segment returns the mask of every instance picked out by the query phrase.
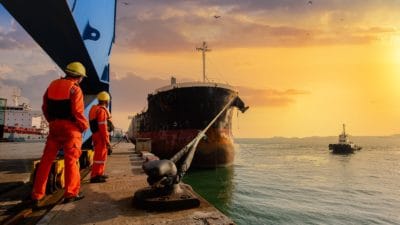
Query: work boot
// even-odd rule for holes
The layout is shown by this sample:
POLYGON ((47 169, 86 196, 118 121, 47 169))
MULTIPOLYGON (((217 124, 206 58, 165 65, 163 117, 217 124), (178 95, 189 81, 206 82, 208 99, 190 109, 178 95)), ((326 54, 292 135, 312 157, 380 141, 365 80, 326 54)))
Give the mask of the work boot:
POLYGON ((78 195, 71 197, 64 198, 63 204, 64 203, 65 204, 70 203, 76 201, 78 201, 84 198, 85 197, 81 191, 78 195))
POLYGON ((27 201, 22 203, 26 207, 28 207, 34 209, 39 209, 44 206, 43 198, 39 200, 37 199, 31 199, 27 201))
POLYGON ((101 175, 97 176, 96 176, 90 179, 90 183, 102 183, 106 182, 106 178, 101 176, 101 175))

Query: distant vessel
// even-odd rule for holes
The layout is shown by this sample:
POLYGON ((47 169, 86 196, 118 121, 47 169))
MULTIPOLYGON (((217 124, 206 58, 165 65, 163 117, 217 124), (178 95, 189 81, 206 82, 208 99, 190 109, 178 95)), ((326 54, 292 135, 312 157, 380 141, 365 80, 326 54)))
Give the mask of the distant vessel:
POLYGON ((345 124, 343 124, 343 130, 342 134, 339 135, 339 142, 335 144, 329 144, 329 150, 332 150, 332 153, 337 154, 347 154, 354 153, 354 151, 361 150, 361 147, 357 145, 356 145, 348 140, 348 136, 345 131, 345 124))
POLYGON ((0 140, 3 141, 15 142, 20 141, 44 141, 48 133, 48 124, 43 115, 41 111, 35 111, 28 105, 24 103, 18 104, 18 96, 14 94, 14 106, 7 106, 7 99, 0 98, 0 140))
POLYGON ((204 129, 223 108, 230 102, 232 102, 206 133, 206 137, 199 144, 193 162, 193 166, 198 167, 215 167, 224 166, 232 164, 234 157, 234 148, 231 127, 231 120, 234 108, 238 108, 242 113, 248 109, 239 97, 237 91, 231 86, 224 84, 205 81, 205 52, 208 51, 205 41, 202 47, 197 49, 203 51, 203 82, 197 82, 177 83, 175 78, 171 78, 171 84, 167 86, 159 88, 153 93, 148 95, 148 109, 144 112, 137 114, 131 121, 128 131, 128 137, 135 145, 137 141, 144 139, 151 141, 151 152, 161 158, 170 158, 192 140, 200 131, 204 129))

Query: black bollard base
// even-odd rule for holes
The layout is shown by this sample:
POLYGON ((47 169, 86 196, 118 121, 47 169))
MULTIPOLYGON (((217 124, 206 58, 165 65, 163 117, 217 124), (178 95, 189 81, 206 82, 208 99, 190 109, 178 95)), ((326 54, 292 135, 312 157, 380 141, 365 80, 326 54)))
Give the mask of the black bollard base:
POLYGON ((174 211, 179 210, 200 207, 200 201, 195 193, 191 187, 191 186, 184 184, 176 184, 180 186, 176 188, 175 187, 175 191, 168 191, 168 193, 164 190, 157 189, 153 189, 150 187, 140 189, 135 192, 132 203, 135 207, 148 210, 161 211, 174 211))

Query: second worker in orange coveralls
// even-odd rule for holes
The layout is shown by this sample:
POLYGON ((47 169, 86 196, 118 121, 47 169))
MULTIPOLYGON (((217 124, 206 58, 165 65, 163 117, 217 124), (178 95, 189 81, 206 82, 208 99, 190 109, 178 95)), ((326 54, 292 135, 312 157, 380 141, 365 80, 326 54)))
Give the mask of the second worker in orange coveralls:
POLYGON ((108 148, 110 148, 110 141, 109 132, 112 126, 110 113, 107 108, 110 100, 110 97, 108 93, 102 90, 97 96, 99 104, 91 107, 89 114, 89 118, 90 128, 93 134, 92 136, 92 140, 94 147, 94 156, 92 169, 90 183, 101 183, 106 182, 107 177, 104 172, 105 168, 105 163, 107 158, 108 148))
POLYGON ((86 75, 85 67, 80 62, 72 62, 65 68, 66 77, 52 81, 45 93, 43 97, 43 101, 42 110, 45 117, 49 123, 49 133, 41 160, 37 170, 32 193, 32 199, 37 207, 40 201, 45 195, 46 187, 49 171, 58 151, 62 148, 64 152, 65 172, 65 182, 64 203, 66 203, 82 199, 84 197, 80 192, 80 173, 77 162, 81 154, 82 134, 88 127, 88 122, 84 115, 84 104, 82 91, 79 84, 86 75))

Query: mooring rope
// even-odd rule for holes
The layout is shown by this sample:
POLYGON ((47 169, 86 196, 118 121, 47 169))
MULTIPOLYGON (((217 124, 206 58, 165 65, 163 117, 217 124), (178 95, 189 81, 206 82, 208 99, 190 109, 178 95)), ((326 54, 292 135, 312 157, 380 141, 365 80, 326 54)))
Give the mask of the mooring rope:
POLYGON ((222 114, 233 102, 237 97, 237 95, 236 95, 232 97, 232 98, 223 108, 213 119, 205 128, 198 133, 196 137, 183 148, 173 156, 170 160, 176 163, 183 155, 187 154, 186 158, 183 162, 180 167, 179 174, 179 179, 181 179, 189 168, 193 159, 197 146, 199 142, 203 137, 207 131, 215 122, 222 114))

